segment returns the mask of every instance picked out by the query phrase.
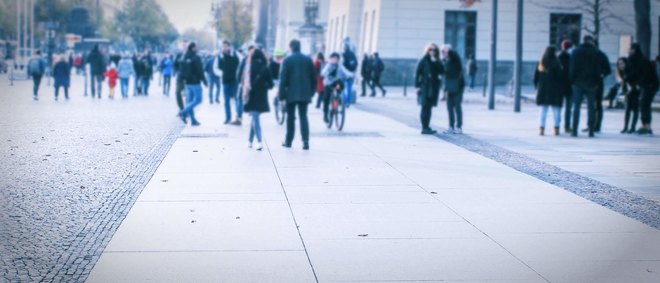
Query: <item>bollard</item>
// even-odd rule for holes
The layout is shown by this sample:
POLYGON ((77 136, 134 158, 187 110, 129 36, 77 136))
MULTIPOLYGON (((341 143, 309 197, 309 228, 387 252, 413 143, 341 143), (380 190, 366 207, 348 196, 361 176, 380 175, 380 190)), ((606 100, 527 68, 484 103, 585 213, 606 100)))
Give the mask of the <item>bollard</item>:
POLYGON ((405 98, 407 95, 408 78, 408 73, 404 73, 404 85, 403 94, 405 98))
POLYGON ((14 69, 18 66, 14 65, 14 68, 11 69, 10 80, 10 86, 13 86, 14 84, 14 69))
POLYGON ((88 88, 87 83, 88 85, 87 78, 87 70, 86 66, 83 66, 84 83, 84 96, 87 96, 88 94, 88 88))

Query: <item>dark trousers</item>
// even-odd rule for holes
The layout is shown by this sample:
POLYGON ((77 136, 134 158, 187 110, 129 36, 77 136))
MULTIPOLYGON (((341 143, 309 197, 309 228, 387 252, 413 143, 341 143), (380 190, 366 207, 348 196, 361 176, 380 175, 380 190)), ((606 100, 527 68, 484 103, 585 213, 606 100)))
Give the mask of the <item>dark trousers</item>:
POLYGON ((449 116, 449 126, 451 129, 458 128, 462 128, 463 119, 462 110, 462 105, 463 93, 460 91, 456 92, 452 92, 448 93, 447 98, 447 108, 449 116))
POLYGON ((433 107, 430 102, 429 103, 423 104, 421 108, 420 119, 422 125, 422 129, 428 129, 430 128, 430 124, 432 113, 432 109, 433 107))
POLYGON ((573 112, 573 124, 572 133, 574 136, 577 135, 579 124, 581 109, 582 102, 586 96, 587 101, 588 117, 587 126, 588 124, 589 133, 592 134, 594 130, 595 116, 595 105, 596 93, 598 88, 597 86, 589 87, 585 87, 573 86, 573 95, 574 99, 573 112))
POLYGON ((293 140, 295 135, 295 132, 296 108, 298 111, 298 115, 300 119, 300 128, 303 142, 309 142, 309 124, 307 114, 308 106, 308 102, 294 102, 292 103, 287 103, 287 127, 286 138, 285 142, 290 145, 293 140))
POLYGON ((643 125, 650 125, 652 121, 652 103, 655 95, 655 91, 647 87, 642 87, 639 100, 639 104, 641 115, 641 121, 643 125))
POLYGON ((361 84, 362 86, 362 91, 361 96, 366 96, 366 92, 368 86, 369 89, 372 89, 373 85, 372 87, 371 79, 367 77, 363 77, 361 84))
POLYGON ((636 125, 639 118, 640 107, 639 106, 639 90, 635 89, 630 91, 626 96, 625 101, 626 103, 625 108, 624 125, 624 129, 629 129, 634 131, 636 129, 636 125), (632 113, 632 121, 630 121, 631 115, 632 113))
POLYGON ((61 84, 63 85, 57 84, 55 84, 55 98, 58 98, 59 94, 59 90, 61 87, 64 91, 65 98, 67 99, 69 98, 68 93, 68 86, 61 84))
POLYGON ((322 92, 318 92, 317 95, 316 108, 320 108, 322 103, 324 99, 324 95, 325 93, 324 91, 322 92))
POLYGON ((564 125, 565 129, 571 129, 572 125, 571 123, 572 119, 573 111, 572 104, 573 106, 573 97, 571 93, 568 94, 568 95, 564 97, 565 106, 564 121, 564 125))
POLYGON ((375 96, 375 88, 378 87, 381 91, 383 95, 385 94, 385 90, 381 84, 380 81, 380 77, 373 77, 371 83, 371 95, 374 96, 375 96))
POLYGON ((33 95, 36 96, 38 95, 38 93, 40 85, 42 79, 42 75, 32 75, 33 83, 33 95))
POLYGON ((163 94, 165 95, 169 95, 171 83, 171 77, 170 75, 167 75, 163 76, 163 94))
POLYGON ((103 79, 104 79, 103 75, 93 75, 90 77, 91 87, 91 95, 93 98, 97 94, 98 94, 98 98, 101 98, 103 79))
POLYGON ((176 82, 176 86, 175 92, 177 104, 179 111, 182 111, 184 109, 183 92, 185 86, 183 81, 181 78, 177 78, 176 82))
POLYGON ((605 85, 601 82, 598 87, 595 94, 595 119, 593 127, 595 132, 600 132, 604 112, 603 111, 604 86, 605 85))

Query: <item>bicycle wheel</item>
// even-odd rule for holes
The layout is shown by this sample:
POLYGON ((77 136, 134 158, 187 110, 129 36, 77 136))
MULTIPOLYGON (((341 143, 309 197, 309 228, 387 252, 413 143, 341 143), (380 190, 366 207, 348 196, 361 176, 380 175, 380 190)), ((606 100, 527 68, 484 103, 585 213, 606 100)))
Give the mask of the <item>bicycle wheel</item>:
POLYGON ((338 131, 342 131, 345 123, 346 107, 346 102, 342 101, 339 101, 337 111, 337 113, 335 117, 337 129, 338 131))
POLYGON ((337 112, 337 100, 336 95, 333 95, 331 99, 329 107, 330 107, 329 111, 328 112, 328 116, 326 120, 326 125, 328 129, 331 129, 333 124, 334 123, 337 112))

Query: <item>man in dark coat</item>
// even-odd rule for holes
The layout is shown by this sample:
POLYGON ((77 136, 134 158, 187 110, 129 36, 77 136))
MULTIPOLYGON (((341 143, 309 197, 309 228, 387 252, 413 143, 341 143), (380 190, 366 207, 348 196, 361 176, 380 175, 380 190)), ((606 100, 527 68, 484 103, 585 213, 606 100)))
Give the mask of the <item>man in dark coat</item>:
POLYGON ((176 74, 175 93, 177 104, 179 111, 183 110, 184 106, 183 93, 185 85, 182 74, 182 65, 184 58, 184 54, 180 52, 176 56, 174 60, 174 70, 176 74))
POLYGON ((102 84, 104 79, 104 75, 106 71, 106 62, 104 57, 100 50, 98 45, 95 45, 89 55, 88 54, 87 62, 90 66, 90 71, 91 91, 91 95, 93 99, 98 92, 98 98, 101 98, 102 88, 102 84))
POLYGON ((312 59, 300 53, 301 43, 297 40, 292 40, 289 45, 291 53, 283 62, 280 74, 279 98, 287 102, 287 131, 286 138, 283 144, 284 147, 291 148, 295 130, 296 108, 300 117, 300 124, 304 150, 309 150, 309 127, 307 113, 308 104, 311 102, 316 86, 317 80, 312 59))
POLYGON ((365 52, 363 59, 361 63, 361 69, 360 71, 362 79, 362 91, 361 95, 362 97, 366 96, 366 89, 367 85, 371 90, 372 87, 371 82, 372 64, 370 56, 366 53, 365 52))
POLYGON ((573 107, 573 121, 572 136, 577 137, 580 115, 581 105, 584 98, 587 97, 588 119, 588 127, 589 137, 594 137, 594 133, 596 124, 596 114, 595 110, 596 100, 596 93, 602 80, 609 72, 609 63, 607 60, 596 47, 594 38, 590 36, 585 36, 581 45, 573 51, 570 62, 570 80, 573 87, 574 104, 573 107))
POLYGON ((572 41, 568 40, 564 40, 561 45, 562 50, 558 56, 558 59, 561 67, 560 80, 561 89, 560 90, 564 95, 565 106, 564 123, 564 129, 566 133, 572 133, 571 125, 572 107, 572 89, 570 81, 570 51, 573 46, 572 41))
POLYGON ((386 94, 386 91, 381 84, 380 81, 383 72, 384 72, 385 68, 384 64, 377 52, 374 52, 372 60, 372 70, 371 81, 372 79, 371 88, 371 95, 373 98, 376 94, 375 89, 377 87, 381 90, 383 98, 386 94))
MULTIPOLYGON (((239 59, 235 52, 232 48, 231 43, 227 41, 223 41, 223 49, 221 57, 219 69, 222 71, 222 82, 225 113, 225 124, 229 124, 231 121, 231 99, 236 98, 238 88, 237 71, 239 63, 239 59)), ((240 105, 236 107, 241 107, 240 105)))

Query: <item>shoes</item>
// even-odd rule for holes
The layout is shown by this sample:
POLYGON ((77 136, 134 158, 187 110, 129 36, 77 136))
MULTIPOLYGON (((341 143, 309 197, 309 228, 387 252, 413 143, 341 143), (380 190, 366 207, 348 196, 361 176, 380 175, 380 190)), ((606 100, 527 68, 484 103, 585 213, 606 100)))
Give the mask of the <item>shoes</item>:
POLYGON ((253 147, 253 143, 251 142, 249 142, 248 147, 250 149, 254 148, 253 147))
POLYGON ((370 97, 375 97, 376 95, 375 91, 374 93, 371 94, 370 97))
POLYGON ((240 126, 242 125, 242 122, 240 118, 237 118, 236 120, 230 123, 231 125, 240 126))
POLYGON ((38 101, 38 96, 34 95, 33 98, 34 101, 38 101))
POLYGON ((433 135, 437 133, 438 132, 430 128, 426 128, 428 129, 423 129, 421 133, 423 135, 433 135))
POLYGON ((292 146, 293 145, 289 142, 285 142, 281 145, 285 148, 291 148, 292 146))
POLYGON ((217 99, 215 100, 216 104, 220 104, 220 103, 219 99, 217 99))
POLYGON ((626 133, 630 134, 634 134, 636 132, 635 128, 632 128, 626 133))
POLYGON ((622 134, 626 134, 630 131, 626 128, 625 128, 621 131, 619 132, 622 134))
POLYGON ((304 142, 303 145, 303 150, 309 150, 310 148, 310 147, 308 142, 304 142))
POLYGON ((228 125, 230 122, 230 120, 226 120, 224 123, 224 125, 228 125))
POLYGON ((262 143, 258 143, 256 147, 257 152, 258 151, 262 151, 263 149, 263 145, 262 143))
POLYGON ((590 131, 590 129, 589 128, 586 128, 582 129, 582 132, 586 132, 585 133, 590 131))
POLYGON ((544 130, 546 130, 542 127, 540 127, 539 130, 539 134, 540 136, 544 136, 544 130))
POLYGON ((444 132, 443 130, 443 134, 449 135, 450 134, 454 134, 456 133, 454 129, 453 128, 450 128, 446 129, 444 132))
POLYGON ((55 101, 58 101, 58 97, 55 97, 55 101))
POLYGON ((177 114, 177 116, 181 119, 184 124, 187 124, 187 120, 185 116, 181 113, 177 114))
POLYGON ((566 133, 572 133, 572 129, 570 127, 566 127, 564 128, 565 132, 566 133))
POLYGON ((640 135, 652 135, 653 133, 651 129, 646 128, 642 128, 638 130, 637 134, 640 135))
POLYGON ((191 125, 196 127, 201 125, 202 124, 197 121, 192 121, 191 125))
POLYGON ((458 135, 463 134, 462 128, 456 128, 454 132, 456 134, 460 134, 458 135))
POLYGON ((555 127, 553 132, 555 136, 559 136, 560 135, 560 131, 559 127, 555 127))
POLYGON ((591 138, 595 137, 595 135, 593 131, 590 131, 589 134, 590 139, 591 138))
POLYGON ((385 97, 387 92, 388 91, 383 90, 382 95, 382 97, 385 97))
POLYGON ((578 135, 577 131, 572 131, 571 136, 574 137, 578 137, 578 135))

